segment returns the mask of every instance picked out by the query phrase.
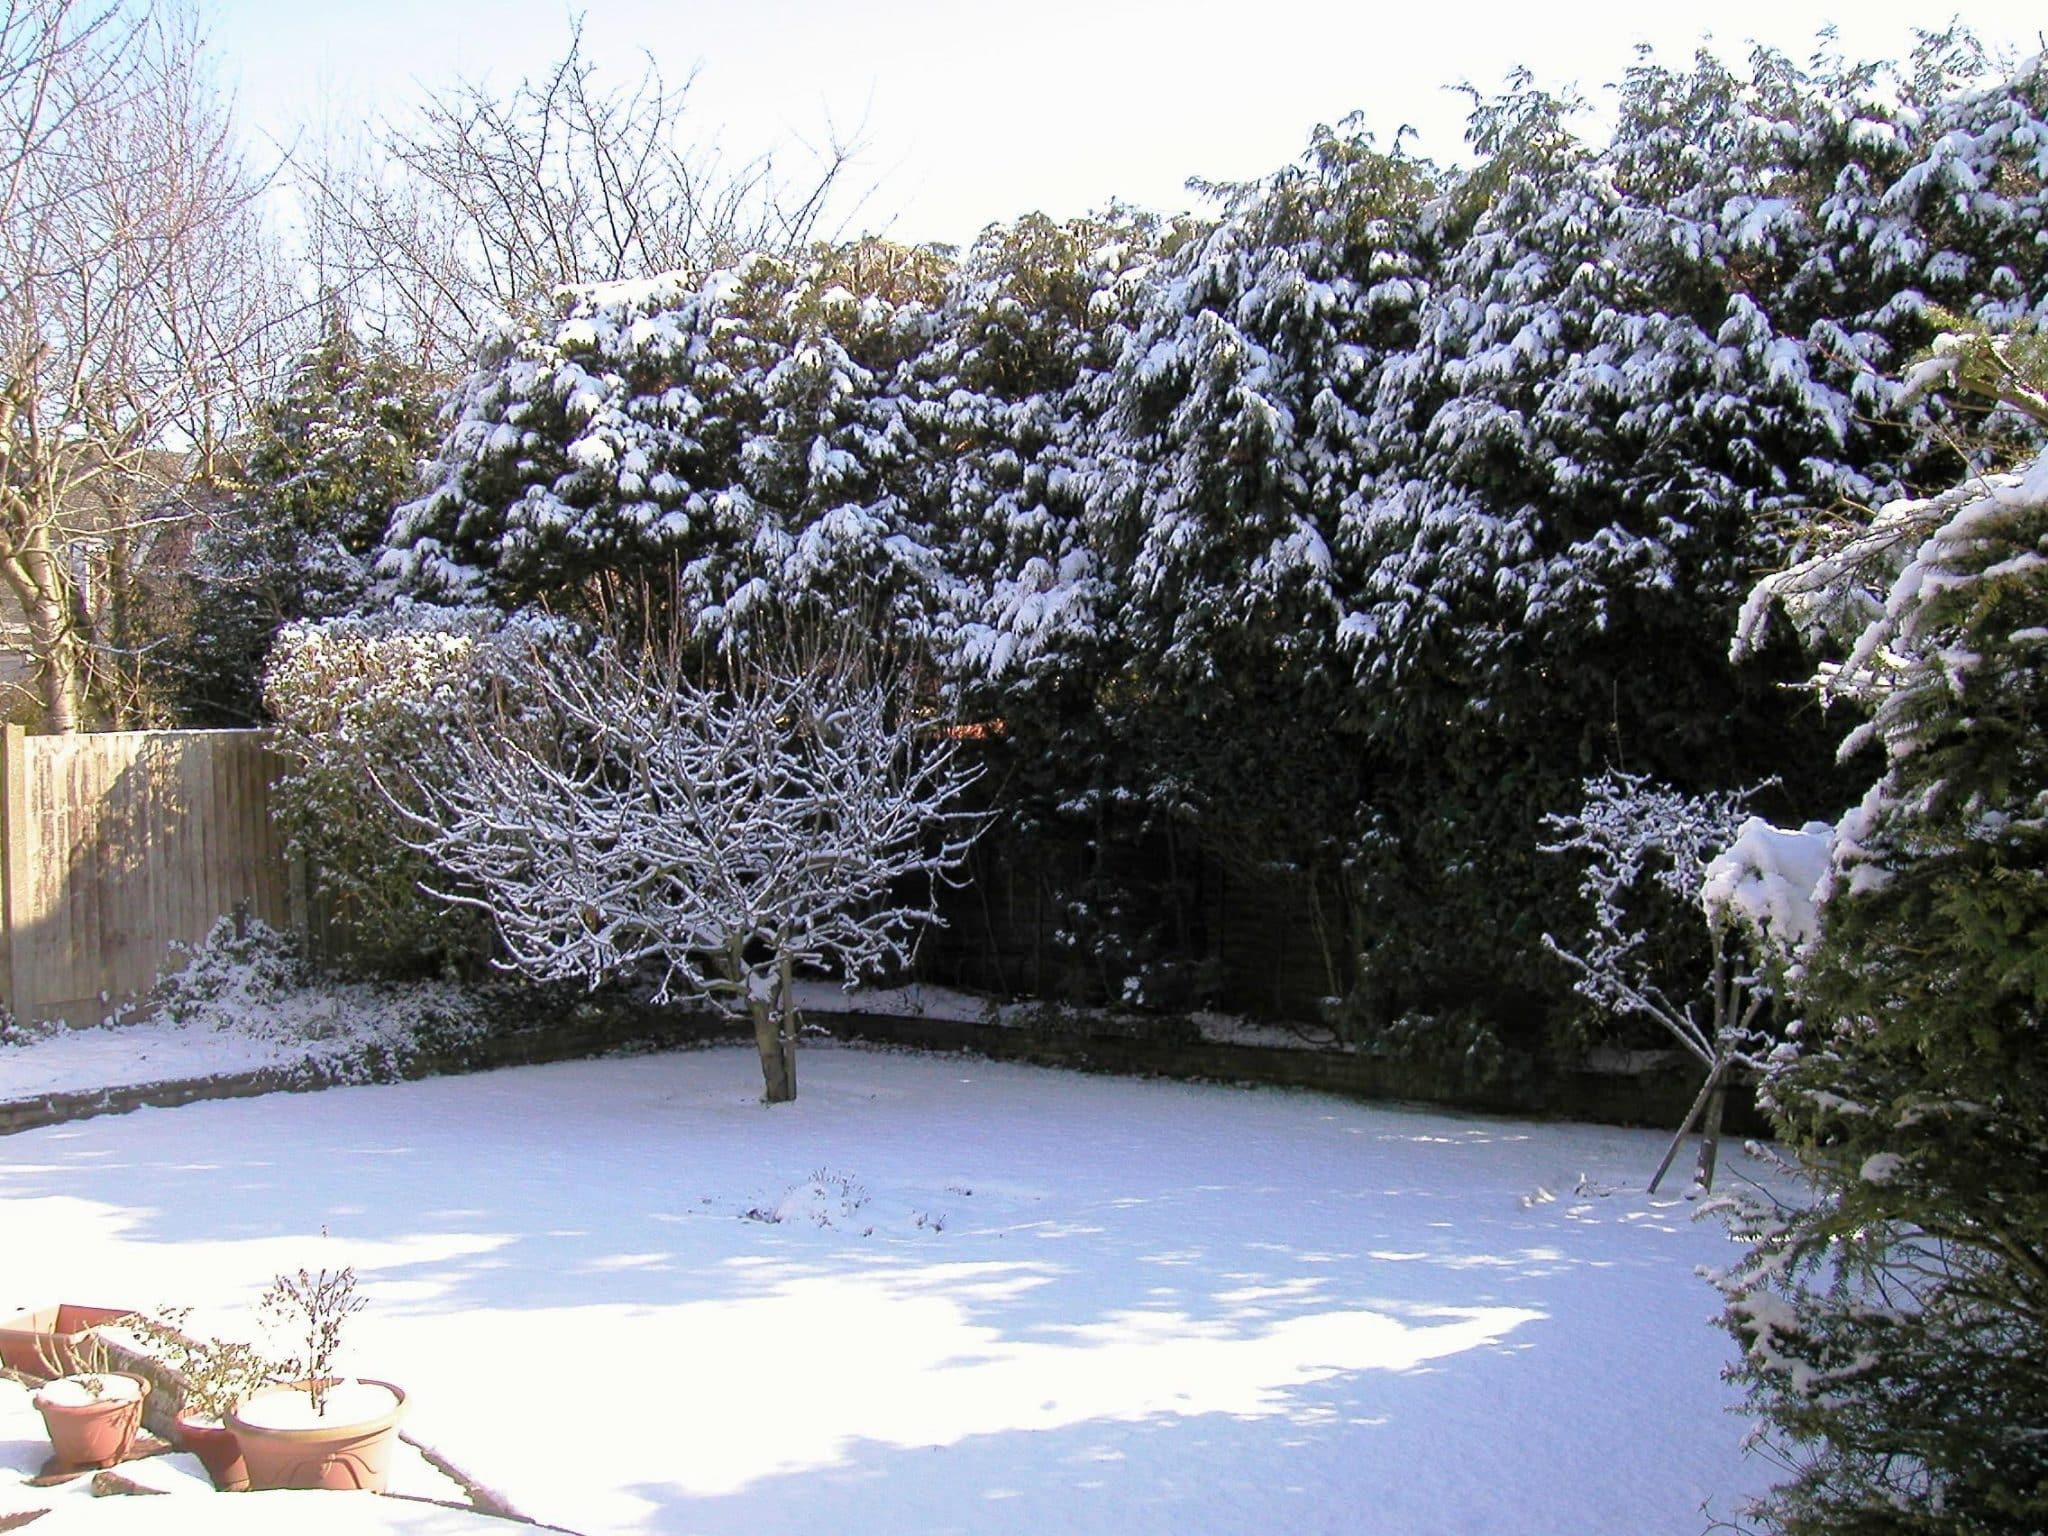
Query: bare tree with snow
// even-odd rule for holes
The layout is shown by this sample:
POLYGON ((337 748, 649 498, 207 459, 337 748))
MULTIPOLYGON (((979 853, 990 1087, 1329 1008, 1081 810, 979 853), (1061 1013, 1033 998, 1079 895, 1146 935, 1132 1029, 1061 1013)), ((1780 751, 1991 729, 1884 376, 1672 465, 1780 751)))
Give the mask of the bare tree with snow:
POLYGON ((1546 932, 1544 945, 1577 972, 1575 991, 1606 1012, 1656 1022, 1706 1069, 1707 1077, 1649 1185, 1655 1192, 1696 1122, 1702 1128, 1695 1183, 1712 1189, 1728 1078, 1739 1069, 1761 1070, 1774 1040, 1762 1024, 1773 993, 1767 961, 1793 950, 1812 935, 1812 892, 1825 868, 1829 828, 1819 825, 1788 833, 1744 812, 1747 800, 1760 788, 1689 795, 1625 772, 1611 771, 1587 781, 1580 810, 1543 818, 1558 839, 1543 851, 1576 854, 1585 860, 1579 890, 1592 909, 1582 944, 1570 949, 1546 932), (1711 955, 1704 989, 1691 997, 1673 996, 1659 962, 1659 926, 1649 913, 1656 904, 1702 914, 1711 955))
POLYGON ((445 781, 419 785, 416 845, 462 885, 434 895, 487 912, 502 938, 507 967, 534 979, 599 982, 658 970, 655 1000, 699 993, 754 1024, 768 1103, 796 1097, 795 1050, 801 1023, 792 985, 798 968, 825 968, 846 977, 907 964, 922 925, 937 921, 932 885, 962 863, 981 823, 959 803, 975 774, 912 707, 907 687, 855 641, 841 636, 728 661, 722 681, 704 683, 673 636, 629 644, 613 633, 588 644, 537 645, 496 711, 450 744, 454 771, 445 781))

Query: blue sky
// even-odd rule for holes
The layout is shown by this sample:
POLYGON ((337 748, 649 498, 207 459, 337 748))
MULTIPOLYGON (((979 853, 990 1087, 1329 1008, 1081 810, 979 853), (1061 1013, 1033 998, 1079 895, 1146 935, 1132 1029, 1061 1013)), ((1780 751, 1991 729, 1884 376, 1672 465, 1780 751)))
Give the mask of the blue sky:
MULTIPOLYGON (((856 229, 885 229, 900 239, 966 242, 984 223, 1038 208, 1067 217, 1117 198, 1166 211, 1192 206, 1188 177, 1228 180, 1262 175, 1298 155, 1312 126, 1359 109, 1383 140, 1404 123, 1418 128, 1424 153, 1457 157, 1463 99, 1445 88, 1464 79, 1489 89, 1520 63, 1547 85, 1575 84, 1597 102, 1644 42, 1675 64, 1710 33, 1717 52, 1739 57, 1755 39, 1804 58, 1831 19, 1850 55, 1898 57, 1911 46, 1913 26, 1939 25, 1950 12, 1891 0, 1723 0, 1719 3, 1480 4, 1467 0, 1385 6, 1358 0, 1037 0, 589 0, 585 41, 605 80, 630 83, 650 52, 672 81, 696 72, 691 115, 734 159, 861 131, 863 205, 841 211, 856 229)), ((287 140, 303 121, 358 122, 462 75, 506 86, 560 58, 574 8, 563 0, 351 0, 345 7, 279 0, 201 0, 224 76, 250 128, 287 140)), ((1984 39, 2030 52, 2042 46, 2039 0, 1979 0, 1958 12, 1984 39)))

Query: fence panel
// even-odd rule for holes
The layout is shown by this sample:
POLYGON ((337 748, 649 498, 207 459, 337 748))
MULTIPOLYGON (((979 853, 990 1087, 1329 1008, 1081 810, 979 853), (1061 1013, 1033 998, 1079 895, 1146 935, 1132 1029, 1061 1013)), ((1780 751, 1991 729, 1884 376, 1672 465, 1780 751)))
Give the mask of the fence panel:
POLYGON ((18 1018, 98 1022, 114 1003, 147 988, 173 963, 170 944, 200 940, 215 921, 245 903, 251 914, 280 929, 290 921, 290 879, 283 841, 271 824, 269 787, 277 769, 264 732, 251 730, 130 732, 37 737, 9 725, 0 744, 0 825, 6 841, 4 905, 6 1002, 18 1018))

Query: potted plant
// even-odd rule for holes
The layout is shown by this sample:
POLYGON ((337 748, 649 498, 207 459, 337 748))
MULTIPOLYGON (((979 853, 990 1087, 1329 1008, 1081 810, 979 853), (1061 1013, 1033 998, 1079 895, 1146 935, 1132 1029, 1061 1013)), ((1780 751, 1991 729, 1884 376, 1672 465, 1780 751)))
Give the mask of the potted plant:
POLYGON ((0 1321, 0 1366, 28 1376, 58 1377, 80 1370, 95 1328, 128 1320, 133 1310, 61 1303, 19 1312, 0 1321))
MULTIPOLYGON (((108 1370, 106 1348, 98 1338, 89 1336, 69 1345, 61 1358, 75 1368, 66 1374, 57 1374, 34 1392, 32 1400, 42 1416, 51 1441, 56 1471, 71 1471, 113 1466, 126 1458, 134 1443, 151 1383, 141 1375, 108 1370)), ((57 1359, 44 1362, 55 1368, 57 1359)))
POLYGON ((171 1428, 177 1444, 202 1462, 217 1491, 243 1491, 249 1487, 249 1477, 237 1435, 227 1424, 228 1416, 244 1397, 279 1378, 279 1370, 251 1344, 215 1337, 197 1338, 184 1330, 190 1308, 170 1308, 130 1323, 155 1361, 163 1367, 178 1401, 171 1428))
POLYGON ((239 1441, 252 1489, 361 1489, 381 1493, 386 1486, 399 1422, 407 1403, 404 1391, 385 1381, 338 1377, 332 1368, 344 1323, 366 1304, 354 1294, 355 1278, 350 1267, 331 1273, 325 1269, 279 1276, 262 1298, 262 1309, 273 1321, 296 1332, 299 1349, 282 1366, 289 1379, 252 1391, 230 1411, 227 1422, 239 1441))

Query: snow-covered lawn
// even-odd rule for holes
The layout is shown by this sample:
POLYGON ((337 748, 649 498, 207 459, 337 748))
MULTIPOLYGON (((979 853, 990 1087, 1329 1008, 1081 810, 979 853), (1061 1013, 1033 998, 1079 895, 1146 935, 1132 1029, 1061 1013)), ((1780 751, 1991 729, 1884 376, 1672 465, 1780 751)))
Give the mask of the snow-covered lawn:
MULTIPOLYGON (((1357 1105, 1306 1094, 1115 1080, 971 1060, 823 1047, 802 1052, 798 1102, 764 1109, 753 1051, 725 1048, 142 1111, 0 1138, 0 1303, 197 1304, 197 1324, 246 1330, 249 1301, 279 1269, 353 1264, 372 1302, 345 1346, 352 1368, 401 1381, 413 1396, 410 1431, 531 1517, 583 1532, 1449 1533, 1692 1536, 1766 1482, 1717 1372, 1730 1352, 1697 1266, 1729 1263, 1736 1250, 1689 1202, 1642 1192, 1664 1138, 1650 1132, 1516 1123, 1357 1105)), ((37 1047, 0 1054, 0 1099, 13 1063, 25 1069, 37 1047)))

